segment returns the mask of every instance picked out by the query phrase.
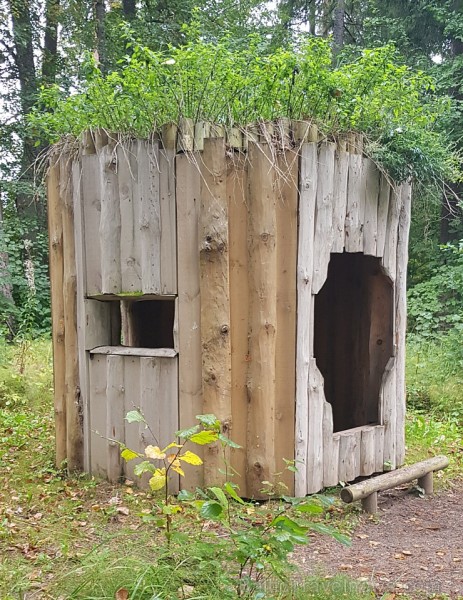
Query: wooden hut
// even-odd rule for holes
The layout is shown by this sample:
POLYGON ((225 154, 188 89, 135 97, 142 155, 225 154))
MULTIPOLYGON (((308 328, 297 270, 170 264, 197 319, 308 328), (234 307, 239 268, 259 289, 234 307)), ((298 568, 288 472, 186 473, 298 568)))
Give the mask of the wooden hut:
MULTIPOLYGON (((222 421, 223 431, 242 447, 228 455, 243 497, 259 497, 263 481, 281 481, 298 497, 338 483, 394 468, 403 463, 405 409, 404 364, 407 250, 411 193, 409 185, 395 186, 362 152, 362 137, 353 134, 336 141, 320 140, 316 128, 307 123, 281 121, 239 130, 182 120, 180 128, 169 126, 151 140, 135 140, 94 131, 52 157, 48 180, 57 442, 57 461, 115 481, 132 473, 130 465, 121 464, 117 440, 138 451, 156 438, 161 445, 170 442, 175 431, 194 424, 196 414, 213 413, 222 421), (124 414, 140 406, 151 427, 126 423, 124 414), (297 473, 285 469, 285 460, 296 460, 297 473)), ((219 447, 205 447, 203 467, 189 467, 181 486, 191 488, 221 481, 219 447)))

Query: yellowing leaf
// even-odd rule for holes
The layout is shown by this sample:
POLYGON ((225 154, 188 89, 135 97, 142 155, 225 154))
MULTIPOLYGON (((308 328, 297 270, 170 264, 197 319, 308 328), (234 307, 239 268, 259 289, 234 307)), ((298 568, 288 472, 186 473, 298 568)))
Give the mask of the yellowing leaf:
POLYGON ((204 430, 192 435, 189 439, 190 441, 195 443, 199 445, 205 445, 214 442, 218 439, 218 433, 214 431, 208 430, 204 430))
POLYGON ((197 466, 202 465, 203 463, 202 459, 194 453, 190 451, 186 451, 184 454, 179 456, 179 459, 189 464, 197 466))
POLYGON ((154 446, 150 445, 145 448, 145 455, 149 458, 157 460, 161 460, 166 458, 166 454, 160 450, 159 446, 154 446))
POLYGON ((162 489, 165 485, 166 484, 165 469, 157 469, 149 481, 149 484, 153 492, 154 491, 158 491, 162 489))
POLYGON ((121 453, 121 457, 127 462, 139 457, 139 454, 133 451, 128 448, 125 448, 121 453))
POLYGON ((166 458, 169 463, 171 463, 176 466, 180 466, 180 462, 176 454, 171 454, 166 456, 166 458))
POLYGON ((182 448, 183 446, 182 444, 178 444, 174 442, 172 442, 163 449, 162 452, 166 452, 168 449, 173 448, 182 448))
POLYGON ((180 466, 172 466, 172 470, 179 474, 179 475, 184 476, 185 476, 185 474, 183 470, 180 466))

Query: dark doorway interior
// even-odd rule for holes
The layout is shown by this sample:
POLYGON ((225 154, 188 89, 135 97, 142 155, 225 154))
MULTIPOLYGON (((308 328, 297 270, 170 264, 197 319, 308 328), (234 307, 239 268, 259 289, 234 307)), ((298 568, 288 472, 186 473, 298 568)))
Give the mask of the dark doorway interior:
POLYGON ((324 378, 325 398, 333 407, 334 431, 340 431, 359 426, 378 423, 379 417, 379 396, 382 377, 386 365, 393 351, 393 290, 391 281, 381 269, 380 259, 358 253, 331 254, 327 280, 315 299, 315 332, 314 347, 316 362, 324 378))
POLYGON ((150 300, 124 301, 122 307, 123 320, 122 329, 122 344, 127 346, 143 348, 174 348, 174 335, 175 303, 174 299, 150 300))

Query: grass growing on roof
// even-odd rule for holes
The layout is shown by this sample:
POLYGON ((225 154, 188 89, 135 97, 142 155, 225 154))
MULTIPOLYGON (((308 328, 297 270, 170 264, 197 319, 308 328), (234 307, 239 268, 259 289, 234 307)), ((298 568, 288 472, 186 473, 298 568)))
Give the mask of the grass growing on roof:
POLYGON ((33 134, 53 142, 66 135, 77 136, 90 127, 147 137, 167 122, 177 122, 183 117, 222 124, 228 127, 243 127, 252 122, 289 118, 295 120, 314 120, 325 135, 330 136, 350 131, 364 132, 367 140, 366 152, 379 162, 396 181, 403 181, 412 175, 425 184, 459 177, 458 160, 437 128, 438 122, 450 109, 450 99, 435 96, 433 80, 429 76, 397 63, 395 49, 391 45, 362 52, 357 59, 333 68, 329 40, 307 36, 301 37, 288 48, 278 48, 268 53, 266 40, 256 35, 250 36, 245 44, 236 49, 228 37, 213 43, 203 40, 193 24, 188 33, 189 40, 184 46, 156 52, 133 40, 129 31, 125 31, 127 52, 116 71, 103 76, 91 56, 87 57, 86 70, 87 76, 79 93, 68 96, 57 86, 43 88, 38 108, 30 115, 29 124, 33 134))

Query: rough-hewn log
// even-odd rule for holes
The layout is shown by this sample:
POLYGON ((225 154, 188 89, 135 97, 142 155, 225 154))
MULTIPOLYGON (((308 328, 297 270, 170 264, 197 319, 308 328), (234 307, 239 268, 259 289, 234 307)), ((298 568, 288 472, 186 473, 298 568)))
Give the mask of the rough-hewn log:
POLYGON ((428 473, 446 468, 449 464, 449 459, 445 456, 437 456, 402 468, 395 471, 389 472, 347 487, 341 490, 341 497, 344 502, 348 503, 365 498, 375 492, 382 491, 389 489, 401 484, 409 482, 415 479, 421 479, 428 473))

